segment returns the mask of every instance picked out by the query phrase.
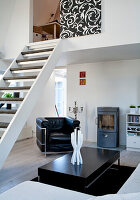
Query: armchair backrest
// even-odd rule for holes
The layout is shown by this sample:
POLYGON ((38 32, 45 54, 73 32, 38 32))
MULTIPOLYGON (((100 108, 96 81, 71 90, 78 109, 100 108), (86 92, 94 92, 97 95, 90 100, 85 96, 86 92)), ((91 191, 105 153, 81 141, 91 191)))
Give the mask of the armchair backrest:
POLYGON ((64 123, 64 118, 60 118, 59 116, 59 118, 55 117, 53 118, 46 118, 44 119, 48 120, 49 123, 48 124, 49 128, 48 126, 49 130, 54 131, 61 131, 63 129, 64 123))
POLYGON ((59 132, 63 133, 68 134, 72 133, 76 127, 79 127, 80 123, 80 121, 78 120, 76 120, 70 117, 48 117, 44 118, 37 118, 36 121, 37 125, 37 129, 38 131, 42 131, 42 128, 46 128, 46 130, 48 133, 59 132))

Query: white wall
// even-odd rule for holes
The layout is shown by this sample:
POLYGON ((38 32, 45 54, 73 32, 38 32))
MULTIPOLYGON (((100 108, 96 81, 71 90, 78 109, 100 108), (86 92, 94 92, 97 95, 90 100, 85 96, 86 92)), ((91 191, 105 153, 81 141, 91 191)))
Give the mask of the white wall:
POLYGON ((0 28, 1 26, 0 35, 0 51, 4 54, 5 58, 15 58, 19 52, 27 43, 32 42, 33 16, 33 11, 32 13, 33 8, 33 4, 32 0, 4 0, 0 0, 0 28))
POLYGON ((0 59, 0 71, 3 71, 2 75, 3 74, 12 62, 12 60, 6 60, 0 59))
POLYGON ((140 0, 102 0, 102 33, 100 34, 86 36, 66 39, 65 42, 65 48, 71 51, 73 51, 77 49, 92 48, 108 46, 120 45, 127 44, 136 43, 140 43, 140 28, 139 24, 140 14, 139 10, 140 6, 140 0), (67 42, 67 40, 69 42, 69 46, 67 42))
MULTIPOLYGON (((140 80, 140 60, 132 60, 128 61, 119 61, 113 62, 95 63, 78 65, 68 66, 67 69, 67 103, 68 107, 74 105, 74 101, 76 100, 79 106, 84 106, 84 112, 78 115, 79 120, 80 118, 83 133, 86 140, 90 140, 96 142, 96 130, 95 119, 97 115, 96 110, 97 112, 97 107, 105 106, 109 106, 120 107, 120 144, 123 145, 125 144, 125 114, 129 111, 129 107, 131 104, 138 105, 140 104, 140 94, 139 90, 140 80), (79 71, 86 71, 87 75, 86 81, 87 81, 86 86, 79 86, 79 71)), ((74 116, 73 115, 68 112, 68 115, 74 116)))
POLYGON ((4 43, 8 29, 8 26, 7 26, 10 22, 11 17, 12 15, 12 11, 14 6, 13 2, 15 1, 11 0, 8 0, 6 1, 0 0, 0 28, 1 26, 0 31, 0 51, 2 51, 4 47, 4 43))
POLYGON ((35 132, 36 130, 36 118, 39 117, 51 117, 55 116, 55 73, 53 72, 49 80, 44 88, 44 90, 41 97, 40 96, 40 100, 37 103, 27 122, 27 126, 31 126, 32 127, 32 131, 35 132))

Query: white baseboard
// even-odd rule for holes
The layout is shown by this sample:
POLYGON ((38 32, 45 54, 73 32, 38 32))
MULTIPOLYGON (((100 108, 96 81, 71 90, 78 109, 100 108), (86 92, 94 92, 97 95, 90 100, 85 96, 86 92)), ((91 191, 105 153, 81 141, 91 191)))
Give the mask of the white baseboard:
POLYGON ((84 140, 84 142, 88 142, 97 143, 97 141, 95 141, 88 139, 89 140, 84 140))
POLYGON ((140 152, 140 149, 138 148, 133 148, 127 147, 126 150, 129 151, 140 152))

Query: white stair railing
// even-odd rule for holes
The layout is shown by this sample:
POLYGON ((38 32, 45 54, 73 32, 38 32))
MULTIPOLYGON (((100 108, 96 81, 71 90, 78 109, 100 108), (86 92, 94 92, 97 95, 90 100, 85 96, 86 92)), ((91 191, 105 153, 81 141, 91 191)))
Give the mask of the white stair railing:
MULTIPOLYGON (((53 52, 50 56, 49 58, 44 65, 41 71, 34 82, 30 90, 25 97, 24 101, 23 101, 18 109, 18 110, 14 116, 5 132, 2 137, 0 141, 0 169, 1 169, 12 148, 18 137, 28 118, 39 98, 40 97, 44 87, 46 83, 49 79, 59 59, 62 52, 62 40, 59 40, 53 52)), ((11 74, 10 69, 11 66, 16 62, 17 58, 16 58, 11 65, 7 70, 4 75, 4 76, 8 74, 9 75, 11 74)), ((1 85, 5 85, 4 81, 2 79, 1 81, 1 85)), ((29 46, 34 46, 37 44, 33 43, 28 45, 29 46)), ((40 46, 45 43, 39 42, 41 43, 38 43, 40 46)))

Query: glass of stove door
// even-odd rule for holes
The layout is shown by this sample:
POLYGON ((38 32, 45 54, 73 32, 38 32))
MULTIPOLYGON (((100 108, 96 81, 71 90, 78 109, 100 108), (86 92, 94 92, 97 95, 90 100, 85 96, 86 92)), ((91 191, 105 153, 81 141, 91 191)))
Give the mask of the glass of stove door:
POLYGON ((108 114, 102 114, 98 116, 99 121, 98 124, 98 128, 103 130, 107 130, 111 131, 114 130, 114 115, 108 114))

